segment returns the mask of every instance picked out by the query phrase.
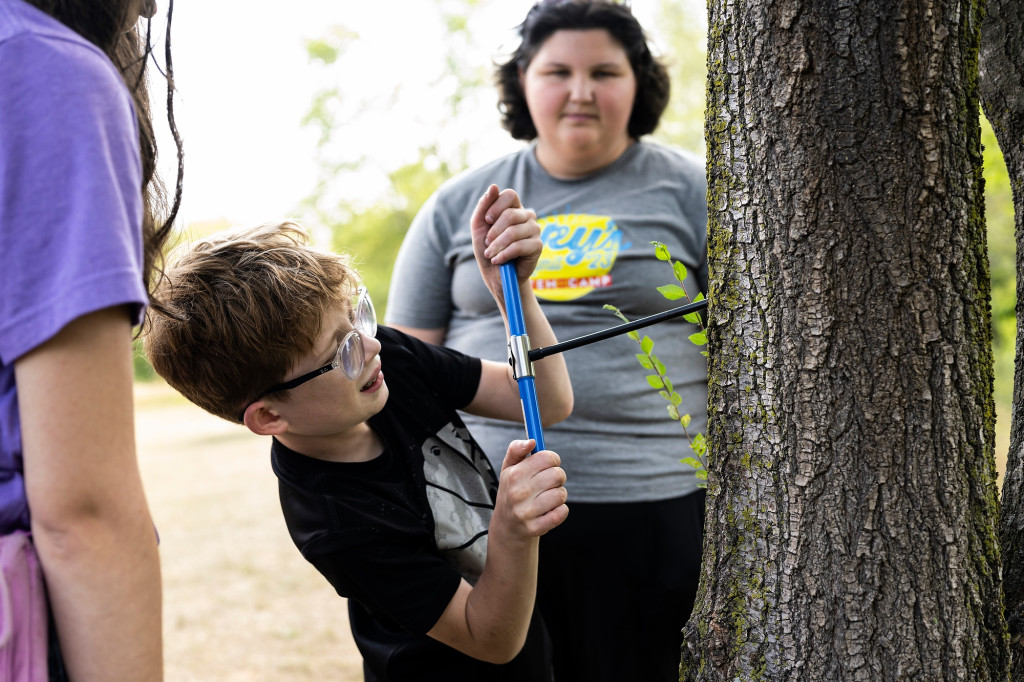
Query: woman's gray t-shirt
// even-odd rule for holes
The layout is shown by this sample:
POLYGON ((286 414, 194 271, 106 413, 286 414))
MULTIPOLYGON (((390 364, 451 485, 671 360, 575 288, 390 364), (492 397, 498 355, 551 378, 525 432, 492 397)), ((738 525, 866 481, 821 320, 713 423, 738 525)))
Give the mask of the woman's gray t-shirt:
MULTIPOLYGON (((611 303, 632 319, 670 309, 686 302, 665 300, 656 287, 676 283, 670 265, 656 259, 652 241, 664 242, 673 257, 688 266, 686 289, 690 297, 707 290, 706 183, 703 166, 696 157, 655 143, 637 142, 610 166, 583 178, 568 180, 552 177, 536 162, 533 145, 448 181, 424 204, 405 238, 392 276, 386 323, 426 329, 447 328, 446 345, 469 355, 505 362, 508 356, 506 331, 495 303, 481 278, 472 251, 469 224, 474 207, 490 183, 517 191, 524 205, 536 211, 545 248, 532 279, 534 290, 560 342, 621 323, 603 304, 611 303)), ((544 429, 546 446, 561 455, 571 502, 634 502, 676 498, 697 490, 693 470, 679 460, 692 454, 680 424, 669 418, 666 401, 649 385, 635 355, 641 351, 636 342, 623 335, 564 352, 576 398, 572 417, 544 429)), ((690 435, 704 431, 706 423, 706 360, 688 338, 697 327, 678 318, 640 330, 654 341, 654 353, 667 366, 667 375, 683 401, 679 411, 691 414, 690 435)), ((526 437, 523 426, 465 415, 465 422, 498 471, 510 440, 526 437)))

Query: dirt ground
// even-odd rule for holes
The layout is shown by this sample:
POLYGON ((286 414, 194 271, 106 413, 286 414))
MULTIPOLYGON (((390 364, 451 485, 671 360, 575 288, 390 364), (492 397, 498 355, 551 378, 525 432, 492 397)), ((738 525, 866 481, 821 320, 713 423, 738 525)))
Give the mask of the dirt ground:
POLYGON ((169 682, 287 682, 312 681, 361 682, 361 659, 350 635, 345 600, 302 558, 288 536, 278 505, 276 481, 269 464, 269 441, 228 422, 206 414, 160 382, 136 384, 136 428, 139 457, 151 511, 160 533, 164 592, 165 679, 169 682))

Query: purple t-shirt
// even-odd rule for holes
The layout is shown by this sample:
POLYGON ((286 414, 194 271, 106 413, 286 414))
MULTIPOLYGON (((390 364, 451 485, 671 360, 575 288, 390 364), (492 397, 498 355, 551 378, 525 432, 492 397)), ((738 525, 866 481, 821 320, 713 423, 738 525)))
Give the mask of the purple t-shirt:
POLYGON ((13 364, 20 357, 50 339, 69 322, 85 314, 114 305, 132 305, 135 324, 139 322, 147 297, 142 282, 141 203, 141 166, 133 103, 118 71, 100 50, 49 16, 19 0, 0 0, 0 534, 30 527, 23 481, 21 432, 13 364))

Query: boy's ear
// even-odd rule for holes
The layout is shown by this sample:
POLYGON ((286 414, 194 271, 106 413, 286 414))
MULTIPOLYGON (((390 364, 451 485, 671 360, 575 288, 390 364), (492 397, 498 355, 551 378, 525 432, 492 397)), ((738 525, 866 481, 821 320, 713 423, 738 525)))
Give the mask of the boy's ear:
POLYGON ((267 435, 276 436, 285 432, 288 427, 288 422, 268 405, 266 401, 261 399, 249 405, 246 409, 244 415, 244 423, 249 430, 258 435, 267 435))

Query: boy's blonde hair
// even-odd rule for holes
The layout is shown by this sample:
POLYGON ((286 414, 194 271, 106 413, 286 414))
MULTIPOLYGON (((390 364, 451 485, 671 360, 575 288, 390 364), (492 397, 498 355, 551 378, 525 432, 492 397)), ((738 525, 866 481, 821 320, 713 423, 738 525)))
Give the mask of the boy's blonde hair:
MULTIPOLYGON (((162 308, 149 310, 151 327, 145 338, 146 355, 158 374, 183 395, 208 412, 238 423, 245 408, 269 387, 282 382, 300 359, 315 347, 328 309, 351 299, 360 281, 346 257, 309 247, 305 232, 295 223, 285 222, 220 233, 174 251, 157 294, 162 308)), ((287 401, 287 391, 273 397, 287 401)))

